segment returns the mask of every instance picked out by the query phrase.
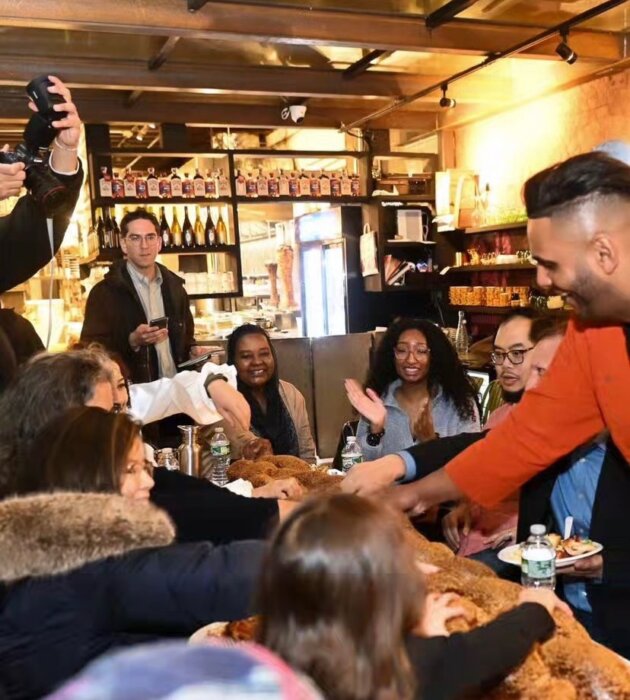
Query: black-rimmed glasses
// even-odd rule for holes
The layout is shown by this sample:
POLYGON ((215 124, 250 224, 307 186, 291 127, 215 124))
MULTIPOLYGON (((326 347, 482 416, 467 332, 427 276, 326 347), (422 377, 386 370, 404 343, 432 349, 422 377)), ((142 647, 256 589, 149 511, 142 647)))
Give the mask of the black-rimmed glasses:
POLYGON ((523 349, 514 349, 507 352, 495 351, 491 353, 491 360, 494 365, 502 365, 507 357, 511 363, 511 364, 516 365, 522 364, 524 360, 525 354, 533 349, 533 345, 532 347, 523 349))

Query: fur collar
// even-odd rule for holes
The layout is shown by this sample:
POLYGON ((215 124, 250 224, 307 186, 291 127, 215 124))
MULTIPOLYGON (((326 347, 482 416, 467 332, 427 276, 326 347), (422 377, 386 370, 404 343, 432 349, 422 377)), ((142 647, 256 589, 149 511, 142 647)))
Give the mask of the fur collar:
POLYGON ((174 528, 166 513, 147 502, 135 501, 113 494, 56 492, 8 499, 0 503, 0 581, 9 582, 24 578, 61 574, 79 568, 84 565, 110 556, 120 555, 140 548, 166 546, 174 540, 174 528))

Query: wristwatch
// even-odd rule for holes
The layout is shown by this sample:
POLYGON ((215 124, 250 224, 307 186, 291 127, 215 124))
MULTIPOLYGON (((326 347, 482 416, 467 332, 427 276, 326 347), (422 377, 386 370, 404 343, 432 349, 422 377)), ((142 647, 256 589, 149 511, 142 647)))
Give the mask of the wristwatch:
POLYGON ((368 433, 366 440, 368 445, 374 447, 378 446, 380 444, 381 440, 385 433, 384 429, 378 433, 371 433, 373 432, 368 433))

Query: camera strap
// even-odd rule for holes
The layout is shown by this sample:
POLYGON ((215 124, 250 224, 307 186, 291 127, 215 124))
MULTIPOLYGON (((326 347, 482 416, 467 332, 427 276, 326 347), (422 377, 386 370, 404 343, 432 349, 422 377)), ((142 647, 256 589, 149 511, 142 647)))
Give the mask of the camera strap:
POLYGON ((54 237, 54 232, 53 219, 49 217, 46 221, 47 225, 48 235, 51 253, 49 288, 49 292, 48 307, 49 313, 47 337, 45 346, 48 351, 52 334, 52 329, 53 317, 52 310, 53 288, 55 264, 54 237))

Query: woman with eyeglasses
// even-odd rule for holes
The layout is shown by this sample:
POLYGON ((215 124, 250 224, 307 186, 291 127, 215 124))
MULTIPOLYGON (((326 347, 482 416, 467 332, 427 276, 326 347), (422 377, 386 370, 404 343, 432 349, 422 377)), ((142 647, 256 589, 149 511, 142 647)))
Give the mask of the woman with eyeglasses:
POLYGON ((428 320, 401 318, 392 323, 379 344, 364 389, 356 380, 348 379, 345 384, 348 399, 361 416, 357 435, 365 460, 373 460, 436 437, 454 435, 463 432, 477 432, 480 428, 476 394, 454 349, 440 328, 428 320))
POLYGON ((14 497, 0 501, 0 697, 15 700, 43 697, 93 659, 114 648, 166 638, 187 637, 202 625, 215 621, 240 619, 252 613, 251 601, 265 546, 258 542, 244 541, 216 547, 207 542, 174 545, 175 530, 168 514, 148 502, 153 480, 145 459, 140 427, 128 414, 107 412, 100 408, 82 406, 71 409, 48 423, 35 439, 15 481, 14 497))

